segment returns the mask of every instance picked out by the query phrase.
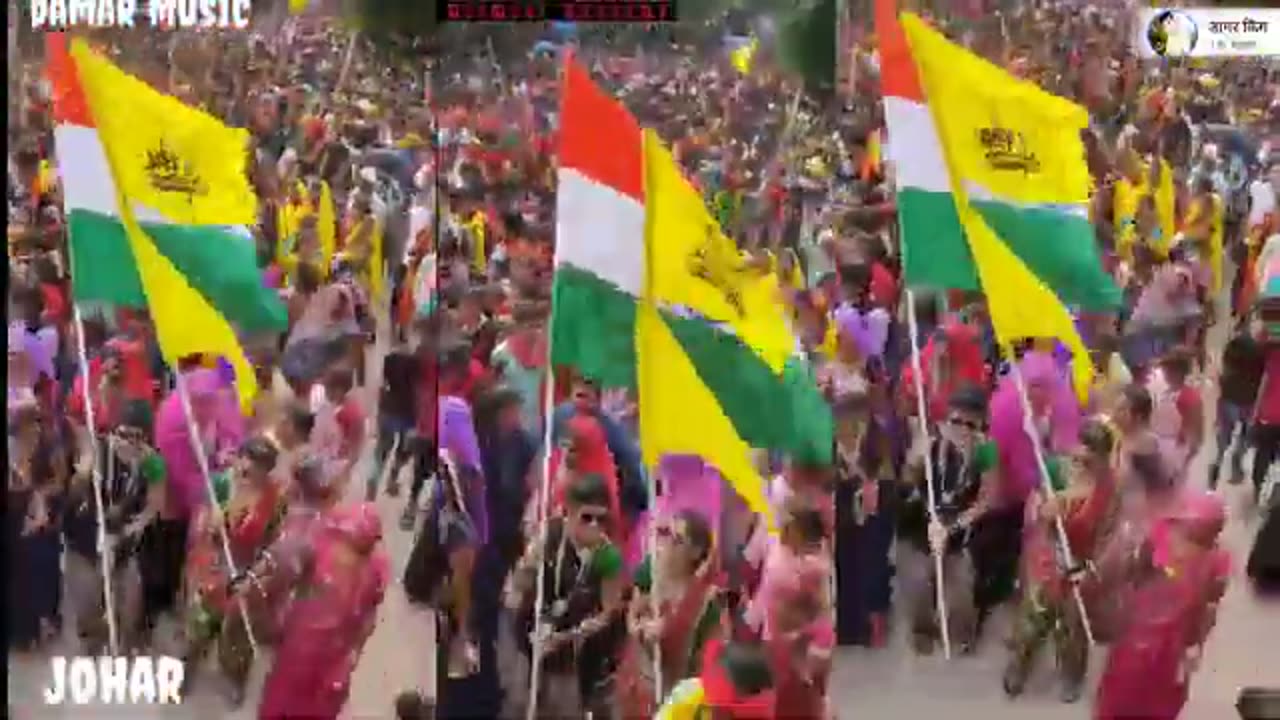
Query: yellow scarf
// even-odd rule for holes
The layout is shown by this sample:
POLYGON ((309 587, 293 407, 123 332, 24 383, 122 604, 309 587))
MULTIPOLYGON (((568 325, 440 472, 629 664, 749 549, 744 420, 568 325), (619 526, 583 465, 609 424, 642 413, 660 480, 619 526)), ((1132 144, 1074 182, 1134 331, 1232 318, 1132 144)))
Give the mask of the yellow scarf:
MULTIPOLYGON (((368 243, 365 257, 359 267, 357 276, 368 291, 370 303, 376 302, 380 298, 383 287, 382 267, 383 263, 383 229, 381 223, 375 219, 369 219, 374 224, 364 242, 368 243)), ((339 254, 340 258, 357 258, 354 249, 358 244, 356 239, 366 220, 362 220, 354 224, 343 243, 344 251, 339 254)))
POLYGON ((51 166, 49 160, 40 160, 36 184, 37 190, 42 194, 50 192, 54 188, 56 181, 56 175, 51 166))
POLYGON ((1208 204, 1201 198, 1192 203, 1187 215, 1186 222, 1187 228, 1191 228, 1203 221, 1205 213, 1209 213, 1209 230, 1207 238, 1196 238, 1200 240, 1207 240, 1209 257, 1207 259, 1211 272, 1211 290, 1215 295, 1222 288, 1223 276, 1224 208, 1222 199, 1215 193, 1209 195, 1208 204))
POLYGON ((1174 236, 1177 231, 1176 218, 1176 197, 1172 170, 1167 161, 1162 158, 1159 162, 1159 177, 1158 184, 1154 189, 1153 196, 1160 232, 1160 238, 1154 245, 1157 257, 1161 259, 1167 258, 1174 236))
POLYGON ((322 182, 317 213, 317 230, 322 256, 322 266, 320 270, 322 279, 327 278, 329 273, 336 248, 337 231, 336 212, 331 191, 327 182, 322 182))
POLYGON ((473 251, 472 268, 479 273, 484 273, 487 267, 486 236, 487 225, 485 216, 482 211, 477 210, 465 223, 472 237, 473 251))
MULTIPOLYGON (((314 212, 309 195, 304 184, 299 180, 296 191, 302 198, 302 203, 295 203, 292 198, 287 199, 277 211, 277 259, 284 265, 289 254, 296 254, 297 248, 291 246, 291 240, 298 230, 302 219, 314 212)), ((296 266, 296 257, 291 263, 296 266)))
MULTIPOLYGON (((1136 226, 1137 212, 1141 199, 1147 192, 1145 179, 1134 181, 1122 176, 1114 185, 1113 210, 1113 221, 1117 251, 1125 262, 1131 263, 1133 259, 1133 246, 1136 236, 1136 226)), ((1141 175, 1143 179, 1148 174, 1144 167, 1141 175)))

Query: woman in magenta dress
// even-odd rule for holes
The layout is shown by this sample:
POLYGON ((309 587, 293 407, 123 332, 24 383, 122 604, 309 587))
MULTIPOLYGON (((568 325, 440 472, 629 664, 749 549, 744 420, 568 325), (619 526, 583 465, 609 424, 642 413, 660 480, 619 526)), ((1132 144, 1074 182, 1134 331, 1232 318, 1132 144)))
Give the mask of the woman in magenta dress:
POLYGON ((299 589, 283 627, 274 663, 266 680, 258 716, 260 720, 283 720, 287 718, 336 719, 347 701, 351 676, 358 662, 360 653, 376 622, 377 611, 390 580, 389 558, 381 543, 383 529, 374 504, 361 504, 332 509, 323 520, 304 568, 299 589))
POLYGON ((1094 709, 1094 720, 1176 720, 1187 700, 1191 676, 1198 664, 1205 641, 1214 624, 1218 606, 1230 576, 1230 554, 1217 543, 1227 517, 1223 501, 1212 493, 1193 491, 1184 495, 1165 517, 1154 523, 1147 542, 1135 553, 1100 566, 1100 574, 1131 578, 1131 585, 1123 591, 1121 623, 1109 652, 1094 709))

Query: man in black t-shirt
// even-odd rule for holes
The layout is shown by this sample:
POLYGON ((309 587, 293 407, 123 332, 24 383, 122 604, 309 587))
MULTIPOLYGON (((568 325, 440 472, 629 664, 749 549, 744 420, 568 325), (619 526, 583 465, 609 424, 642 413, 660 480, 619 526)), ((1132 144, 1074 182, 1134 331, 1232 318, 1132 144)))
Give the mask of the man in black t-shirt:
POLYGON ((371 471, 366 483, 366 501, 374 501, 386 461, 394 450, 394 458, 386 488, 387 495, 393 497, 399 495, 399 474, 412 453, 411 433, 416 424, 415 403, 419 371, 417 360, 412 349, 405 343, 400 343, 384 357, 380 396, 376 446, 371 471))
POLYGON ((987 403, 984 391, 972 386, 959 389, 952 396, 939 436, 908 458, 905 486, 899 512, 898 575, 911 618, 914 647, 921 655, 931 652, 939 635, 935 595, 931 589, 937 581, 932 555, 943 554, 943 581, 951 641, 963 652, 971 648, 977 632, 978 618, 974 595, 975 569, 969 546, 972 527, 981 516, 980 494, 984 475, 996 467, 996 446, 985 438, 987 403), (931 516, 924 463, 927 451, 932 468, 934 512, 931 516))
POLYGON ((111 586, 116 617, 126 643, 145 640, 140 634, 149 629, 137 626, 141 598, 139 572, 144 570, 133 563, 145 528, 152 518, 148 501, 152 488, 164 484, 166 477, 164 462, 148 443, 151 426, 150 406, 142 401, 134 401, 125 408, 121 421, 110 434, 99 438, 96 468, 82 463, 70 488, 63 530, 67 552, 65 556, 69 600, 85 653, 98 652, 108 641, 100 557, 98 508, 91 473, 100 472, 108 546, 111 552, 111 586))
POLYGON ((1241 433, 1231 455, 1231 471, 1229 482, 1236 485, 1244 481, 1243 457, 1248 445, 1246 440, 1254 404, 1259 394, 1265 367, 1265 355, 1263 346, 1250 330, 1248 317, 1238 322, 1235 332, 1224 348, 1219 386, 1220 390, 1217 408, 1216 426, 1217 440, 1214 459, 1211 465, 1209 479, 1209 488, 1217 488, 1222 460, 1239 426, 1241 433))

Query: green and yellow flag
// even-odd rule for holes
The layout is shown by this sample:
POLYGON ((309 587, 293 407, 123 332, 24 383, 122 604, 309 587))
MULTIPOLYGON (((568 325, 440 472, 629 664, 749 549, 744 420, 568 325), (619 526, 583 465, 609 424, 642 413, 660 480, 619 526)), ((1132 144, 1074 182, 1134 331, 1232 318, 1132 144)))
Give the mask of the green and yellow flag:
POLYGON ((946 39, 914 14, 904 13, 901 20, 943 148, 954 201, 987 298, 994 328, 1001 344, 1007 347, 1025 338, 1056 338, 1073 351, 1073 383, 1082 400, 1091 383, 1092 364, 1069 311, 1047 285, 1010 249, 1004 238, 1017 235, 1044 243, 1094 243, 1094 234, 1087 215, 1090 179, 1080 132, 1089 125, 1086 109, 1023 81, 946 39))

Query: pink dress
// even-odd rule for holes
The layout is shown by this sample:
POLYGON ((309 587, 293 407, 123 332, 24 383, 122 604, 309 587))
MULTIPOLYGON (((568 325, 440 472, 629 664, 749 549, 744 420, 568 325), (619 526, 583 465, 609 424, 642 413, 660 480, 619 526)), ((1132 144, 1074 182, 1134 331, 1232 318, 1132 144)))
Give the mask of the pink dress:
POLYGON ((1203 643, 1214 623, 1216 603, 1224 594, 1230 571, 1230 557, 1224 549, 1213 549, 1185 562, 1173 572, 1148 565, 1138 569, 1143 575, 1127 590, 1122 621, 1110 650, 1095 704, 1094 720, 1122 720, 1141 717, 1145 720, 1176 720, 1188 697, 1189 675, 1183 663, 1188 650, 1203 643))
POLYGON ((348 699, 350 679, 366 639, 372 631, 378 609, 390 581, 389 559, 381 544, 381 524, 371 503, 337 509, 324 519, 309 566, 284 625, 274 663, 265 683, 258 720, 280 720, 306 717, 315 720, 336 719, 348 699))

